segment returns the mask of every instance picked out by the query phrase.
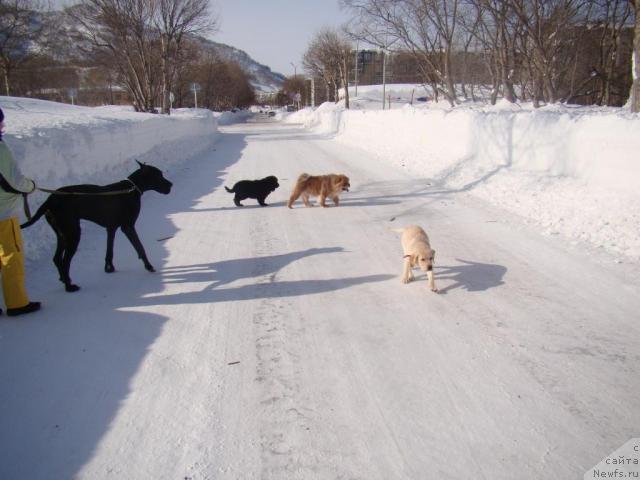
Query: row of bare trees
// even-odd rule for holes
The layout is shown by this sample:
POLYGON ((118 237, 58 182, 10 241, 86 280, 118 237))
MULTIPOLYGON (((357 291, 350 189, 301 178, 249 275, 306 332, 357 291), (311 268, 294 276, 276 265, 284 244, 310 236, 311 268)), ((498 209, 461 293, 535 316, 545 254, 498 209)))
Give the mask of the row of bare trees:
POLYGON ((215 28, 215 21, 209 12, 209 0, 83 0, 68 13, 81 28, 76 29, 77 35, 88 41, 93 53, 101 62, 115 67, 133 98, 134 107, 139 111, 154 111, 156 99, 160 98, 162 113, 168 113, 170 102, 169 94, 173 87, 179 67, 183 64, 184 43, 185 35, 207 33, 215 28))
POLYGON ((325 86, 327 99, 337 99, 339 88, 345 89, 345 106, 349 109, 349 96, 348 87, 350 73, 353 67, 352 45, 348 38, 339 30, 327 27, 318 32, 312 39, 303 57, 303 65, 306 71, 316 78, 320 79, 325 86))
MULTIPOLYGON (((409 52, 414 58, 424 83, 432 86, 435 95, 441 95, 453 105, 458 102, 461 88, 464 95, 464 77, 453 66, 454 57, 462 55, 482 56, 492 84, 492 103, 501 95, 512 102, 518 98, 532 101, 537 104, 571 100, 588 85, 599 84, 600 97, 595 103, 612 104, 615 87, 619 89, 621 56, 628 62, 632 46, 624 42, 632 36, 633 21, 638 5, 632 0, 341 0, 341 4, 353 17, 346 29, 350 38, 375 46, 386 52, 401 51, 409 52), (586 57, 591 64, 588 73, 583 72, 586 57)), ((640 31, 636 26, 635 49, 637 55, 640 31)))
POLYGON ((192 89, 195 82, 201 87, 199 106, 218 109, 251 105, 255 95, 249 75, 235 62, 221 57, 210 43, 203 40, 198 36, 216 31, 217 21, 210 11, 209 0, 83 0, 63 12, 47 12, 39 0, 0 0, 0 67, 4 94, 33 95, 56 100, 67 100, 69 90, 90 104, 119 101, 124 92, 137 111, 169 113, 172 99, 176 106, 189 106, 195 104, 192 89))
POLYGON ((44 38, 45 32, 45 25, 39 21, 36 12, 44 6, 37 0, 0 0, 0 68, 2 72, 2 89, 7 96, 11 93, 11 76, 16 69, 33 58, 32 45, 40 39, 44 38))
POLYGON ((226 61, 213 52, 207 52, 200 55, 196 61, 189 62, 188 66, 181 78, 190 79, 189 83, 183 81, 174 90, 178 92, 177 99, 181 104, 188 104, 187 95, 189 99, 194 95, 191 89, 191 80, 202 87, 198 92, 198 106, 216 111, 229 110, 235 107, 245 107, 254 103, 256 98, 254 89, 247 74, 236 62, 226 61))

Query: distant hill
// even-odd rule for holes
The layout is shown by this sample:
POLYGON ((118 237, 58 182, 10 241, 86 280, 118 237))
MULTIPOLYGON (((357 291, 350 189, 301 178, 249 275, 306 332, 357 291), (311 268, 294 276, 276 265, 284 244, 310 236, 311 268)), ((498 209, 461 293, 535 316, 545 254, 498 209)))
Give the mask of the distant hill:
POLYGON ((280 73, 274 72, 269 67, 259 63, 254 60, 244 51, 234 47, 224 44, 215 42, 210 40, 202 39, 203 43, 211 45, 218 53, 223 58, 237 62, 242 68, 246 72, 252 77, 252 84, 258 93, 275 93, 280 89, 286 77, 280 73))
MULTIPOLYGON (((244 51, 234 47, 220 43, 201 37, 196 37, 204 48, 215 50, 222 59, 236 61, 244 71, 252 78, 251 83, 258 93, 275 93, 280 89, 286 77, 280 73, 274 72, 267 66, 257 62, 244 51)), ((46 14, 55 28, 48 34, 51 36, 72 38, 74 41, 64 42, 55 42, 56 50, 47 52, 59 61, 81 60, 84 56, 83 51, 88 50, 88 46, 77 35, 77 25, 64 12, 54 11, 46 14)))
MULTIPOLYGON (((274 72, 268 66, 258 63, 245 52, 237 48, 197 36, 198 41, 205 47, 216 51, 221 58, 237 62, 246 73, 252 78, 251 82, 257 93, 275 93, 280 89, 286 77, 280 73, 274 72)), ((62 46, 56 44, 56 50, 48 53, 60 61, 78 61, 84 57, 83 50, 88 50, 88 46, 74 34, 78 27, 63 11, 55 11, 44 14, 53 19, 52 23, 57 27, 49 35, 62 35, 72 37, 74 41, 66 43, 62 46)))

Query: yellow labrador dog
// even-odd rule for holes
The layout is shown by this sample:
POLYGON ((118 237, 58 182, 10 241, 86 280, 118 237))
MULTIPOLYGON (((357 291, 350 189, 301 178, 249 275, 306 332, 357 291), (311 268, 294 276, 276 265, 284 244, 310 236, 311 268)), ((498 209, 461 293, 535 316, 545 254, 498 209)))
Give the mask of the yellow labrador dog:
POLYGON ((403 283, 408 283, 414 279, 412 268, 418 266, 423 271, 427 272, 428 281, 428 285, 431 291, 436 292, 438 291, 435 285, 433 273, 433 267, 435 255, 435 251, 431 248, 428 236, 422 228, 416 225, 413 225, 402 228, 390 229, 396 232, 402 233, 401 242, 404 254, 404 266, 401 279, 403 283))

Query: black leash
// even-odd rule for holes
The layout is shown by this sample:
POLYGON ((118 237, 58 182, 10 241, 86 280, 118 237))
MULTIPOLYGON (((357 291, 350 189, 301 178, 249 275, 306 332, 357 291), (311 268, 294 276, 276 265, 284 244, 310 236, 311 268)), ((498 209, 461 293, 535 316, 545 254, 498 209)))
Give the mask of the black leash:
MULTIPOLYGON (((92 192, 69 192, 58 190, 44 188, 35 186, 34 190, 38 190, 46 193, 60 195, 75 195, 84 196, 88 195, 97 196, 103 196, 118 195, 130 193, 136 190, 142 195, 141 191, 138 187, 132 180, 127 178, 126 180, 132 184, 131 188, 123 190, 90 193, 92 192)), ((28 220, 32 219, 30 208, 28 201, 28 194, 33 192, 23 192, 16 189, 0 174, 0 189, 10 193, 22 195, 23 199, 23 206, 25 215, 28 220)))
MULTIPOLYGON (((69 192, 51 189, 36 187, 37 190, 47 193, 61 195, 73 195, 86 196, 84 195, 98 196, 117 195, 129 193, 135 190, 140 191, 138 187, 134 184, 131 188, 125 190, 121 190, 104 192, 69 192)), ((132 183, 131 180, 127 179, 132 183)))
POLYGON ((27 197, 29 195, 25 193, 22 193, 23 201, 23 205, 24 211, 26 218, 30 221, 32 217, 27 197))

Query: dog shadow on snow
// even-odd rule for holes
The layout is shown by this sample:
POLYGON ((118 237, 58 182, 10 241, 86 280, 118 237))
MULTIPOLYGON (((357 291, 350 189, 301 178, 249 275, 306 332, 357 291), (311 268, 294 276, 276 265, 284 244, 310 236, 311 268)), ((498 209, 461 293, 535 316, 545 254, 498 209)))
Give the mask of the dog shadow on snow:
MULTIPOLYGON (((254 199, 247 199, 242 202, 244 202, 242 207, 238 207, 234 205, 228 206, 217 207, 209 208, 201 208, 193 209, 192 211, 203 213, 206 212, 234 211, 247 211, 255 209, 272 208, 277 208, 286 207, 286 201, 279 201, 269 202, 269 198, 265 201, 267 202, 267 206, 262 206, 256 203, 250 203, 257 201, 254 199)), ((233 198, 232 196, 229 198, 233 198)))
POLYGON ((162 272, 164 284, 190 282, 209 282, 206 287, 199 291, 156 296, 141 300, 143 304, 189 304, 236 301, 266 298, 289 297, 314 294, 333 291, 364 283, 378 282, 390 279, 394 275, 371 275, 356 277, 310 280, 278 280, 278 272, 290 264, 312 256, 324 255, 345 252, 342 247, 329 247, 327 248, 313 248, 282 254, 225 260, 208 264, 200 264, 181 266, 165 267, 162 272), (229 284, 246 280, 250 283, 227 288, 229 284))
POLYGON ((448 266, 436 266, 435 269, 436 282, 446 281, 447 286, 439 290, 439 294, 446 294, 448 291, 460 288, 469 292, 485 291, 500 286, 504 284, 503 278, 508 268, 501 265, 476 262, 468 260, 456 259, 461 264, 448 266))

